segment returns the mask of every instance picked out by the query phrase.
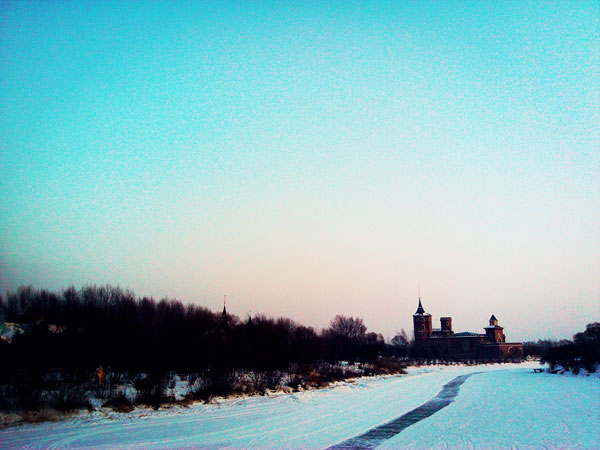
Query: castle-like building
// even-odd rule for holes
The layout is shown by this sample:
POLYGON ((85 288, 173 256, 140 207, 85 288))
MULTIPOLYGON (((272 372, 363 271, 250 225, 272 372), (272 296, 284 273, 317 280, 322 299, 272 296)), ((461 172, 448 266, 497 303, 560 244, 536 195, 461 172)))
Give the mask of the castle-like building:
POLYGON ((441 328, 437 329, 432 328, 432 314, 426 313, 419 297, 419 304, 416 312, 413 316, 415 344, 417 353, 421 356, 442 358, 461 359, 506 360, 523 358, 523 343, 507 343, 503 331, 503 327, 498 325, 498 321, 494 315, 490 316, 489 326, 484 327, 485 334, 466 332, 455 333, 452 329, 452 317, 440 317, 441 328))

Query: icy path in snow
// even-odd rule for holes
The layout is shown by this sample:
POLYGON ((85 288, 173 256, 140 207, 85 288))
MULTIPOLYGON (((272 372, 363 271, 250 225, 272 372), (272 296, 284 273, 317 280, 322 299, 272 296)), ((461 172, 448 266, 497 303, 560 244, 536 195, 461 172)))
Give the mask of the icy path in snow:
POLYGON ((452 403, 458 394, 460 386, 473 374, 465 374, 456 377, 444 386, 437 396, 420 406, 396 419, 372 429, 361 435, 330 447, 325 450, 368 450, 376 448, 383 442, 398 434, 408 427, 429 417, 452 403))
POLYGON ((213 404, 159 411, 138 411, 128 414, 112 414, 108 417, 98 413, 63 422, 26 425, 0 430, 0 449, 30 448, 145 449, 201 448, 222 449, 253 448, 325 448, 363 434, 411 411, 435 397, 446 384, 458 376, 475 372, 483 372, 465 380, 454 402, 429 417, 406 428, 400 433, 381 443, 379 448, 487 449, 492 448, 528 449, 539 448, 600 448, 600 411, 597 407, 600 396, 600 379, 596 377, 573 377, 532 373, 533 364, 466 367, 445 367, 412 369, 409 376, 389 378, 363 379, 321 390, 271 397, 256 397, 228 400, 213 404))

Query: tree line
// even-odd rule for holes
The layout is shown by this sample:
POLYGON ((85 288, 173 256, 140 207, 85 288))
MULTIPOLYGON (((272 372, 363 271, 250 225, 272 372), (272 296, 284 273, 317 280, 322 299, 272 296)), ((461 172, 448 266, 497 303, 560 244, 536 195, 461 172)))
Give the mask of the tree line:
POLYGON ((565 369, 577 373, 583 368, 591 373, 596 371, 597 364, 600 364, 600 322, 595 322, 587 325, 585 330, 574 335, 572 340, 563 340, 558 342, 542 341, 538 341, 538 348, 532 346, 531 350, 536 350, 538 351, 542 361, 548 363, 551 370, 555 370, 556 366, 561 366, 565 369))
POLYGON ((0 341, 0 386, 16 386, 28 380, 48 379, 47 373, 60 373, 61 379, 90 380, 99 369, 108 374, 121 374, 131 379, 160 379, 169 373, 193 373, 213 379, 216 390, 235 370, 247 370, 265 374, 273 371, 314 366, 318 362, 354 361, 366 363, 375 361, 381 356, 406 355, 408 342, 404 339, 406 345, 387 345, 382 336, 368 331, 361 318, 336 316, 327 329, 318 332, 313 328, 299 324, 288 318, 269 318, 263 315, 249 316, 243 320, 234 315, 211 311, 204 307, 166 298, 157 301, 149 297, 136 297, 132 291, 108 285, 94 286, 70 287, 57 292, 29 287, 22 287, 0 299, 0 323, 17 329, 10 338, 0 341))
POLYGON ((291 363, 304 364, 318 360, 333 361, 345 360, 368 361, 386 352, 386 345, 381 335, 369 333, 360 318, 336 316, 329 328, 320 333, 313 328, 301 325, 288 318, 274 319, 259 315, 240 320, 236 315, 216 313, 204 307, 166 298, 159 301, 146 297, 137 298, 133 292, 112 286, 86 286, 80 289, 70 287, 59 292, 22 287, 0 299, 0 322, 18 323, 26 327, 26 332, 16 334, 11 344, 2 343, 4 368, 37 368, 66 367, 76 371, 96 368, 100 364, 120 370, 168 371, 199 371, 207 369, 233 369, 240 368, 271 369, 285 367, 291 363))

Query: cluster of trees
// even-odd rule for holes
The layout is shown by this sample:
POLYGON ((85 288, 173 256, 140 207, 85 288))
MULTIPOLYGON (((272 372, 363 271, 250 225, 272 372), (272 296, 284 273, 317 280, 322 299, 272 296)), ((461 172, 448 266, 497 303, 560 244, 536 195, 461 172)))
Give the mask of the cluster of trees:
POLYGON ((383 336, 368 332, 361 319, 336 315, 329 328, 320 333, 286 318, 273 319, 258 315, 242 321, 234 315, 215 313, 203 307, 169 299, 136 298, 131 291, 109 286, 87 286, 78 290, 72 287, 57 293, 23 286, 0 301, 0 322, 14 322, 26 327, 27 332, 16 335, 11 345, 3 343, 1 347, 4 373, 9 368, 45 368, 64 367, 75 371, 93 369, 101 365, 122 371, 178 371, 187 372, 207 370, 247 368, 263 370, 287 367, 291 363, 302 364, 322 360, 329 361, 348 360, 365 361, 372 360, 386 351, 383 336))
POLYGON ((406 354, 407 347, 386 345, 382 336, 368 331, 360 318, 336 316, 328 329, 319 332, 286 318, 274 319, 259 315, 241 320, 233 315, 213 312, 203 307, 170 299, 137 298, 132 291, 110 286, 87 286, 80 289, 72 287, 58 292, 22 287, 0 299, 0 324, 5 322, 18 324, 24 332, 15 334, 11 342, 0 341, 0 386, 16 386, 28 379, 39 379, 46 374, 59 372, 61 379, 92 380, 99 367, 114 378, 123 373, 130 379, 149 377, 156 380, 171 372, 192 373, 210 377, 218 384, 236 370, 249 370, 258 373, 272 373, 276 370, 313 365, 317 362, 351 361, 374 362, 381 355, 406 354))
POLYGON ((587 325, 585 331, 574 334, 572 341, 561 341, 557 343, 549 343, 545 342, 543 346, 540 350, 542 360, 548 363, 553 370, 558 364, 567 370, 578 373, 581 368, 585 368, 589 372, 595 372, 597 364, 600 364, 600 322, 595 322, 587 325))
POLYGON ((531 341, 523 343, 523 352, 525 357, 530 356, 541 357, 547 353, 551 348, 568 344, 572 342, 572 341, 566 339, 555 341, 557 340, 553 340, 543 339, 544 340, 531 341))

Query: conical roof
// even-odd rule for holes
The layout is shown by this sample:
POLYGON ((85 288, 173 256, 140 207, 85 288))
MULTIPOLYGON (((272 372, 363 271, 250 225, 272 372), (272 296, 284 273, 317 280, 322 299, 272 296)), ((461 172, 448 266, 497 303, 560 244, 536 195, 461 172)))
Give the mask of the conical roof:
POLYGON ((499 320, 495 317, 496 316, 492 314, 492 315, 489 320, 491 321, 495 321, 499 320))
POLYGON ((417 310, 414 315, 428 315, 430 314, 426 313, 421 303, 421 299, 419 297, 419 304, 417 310))

